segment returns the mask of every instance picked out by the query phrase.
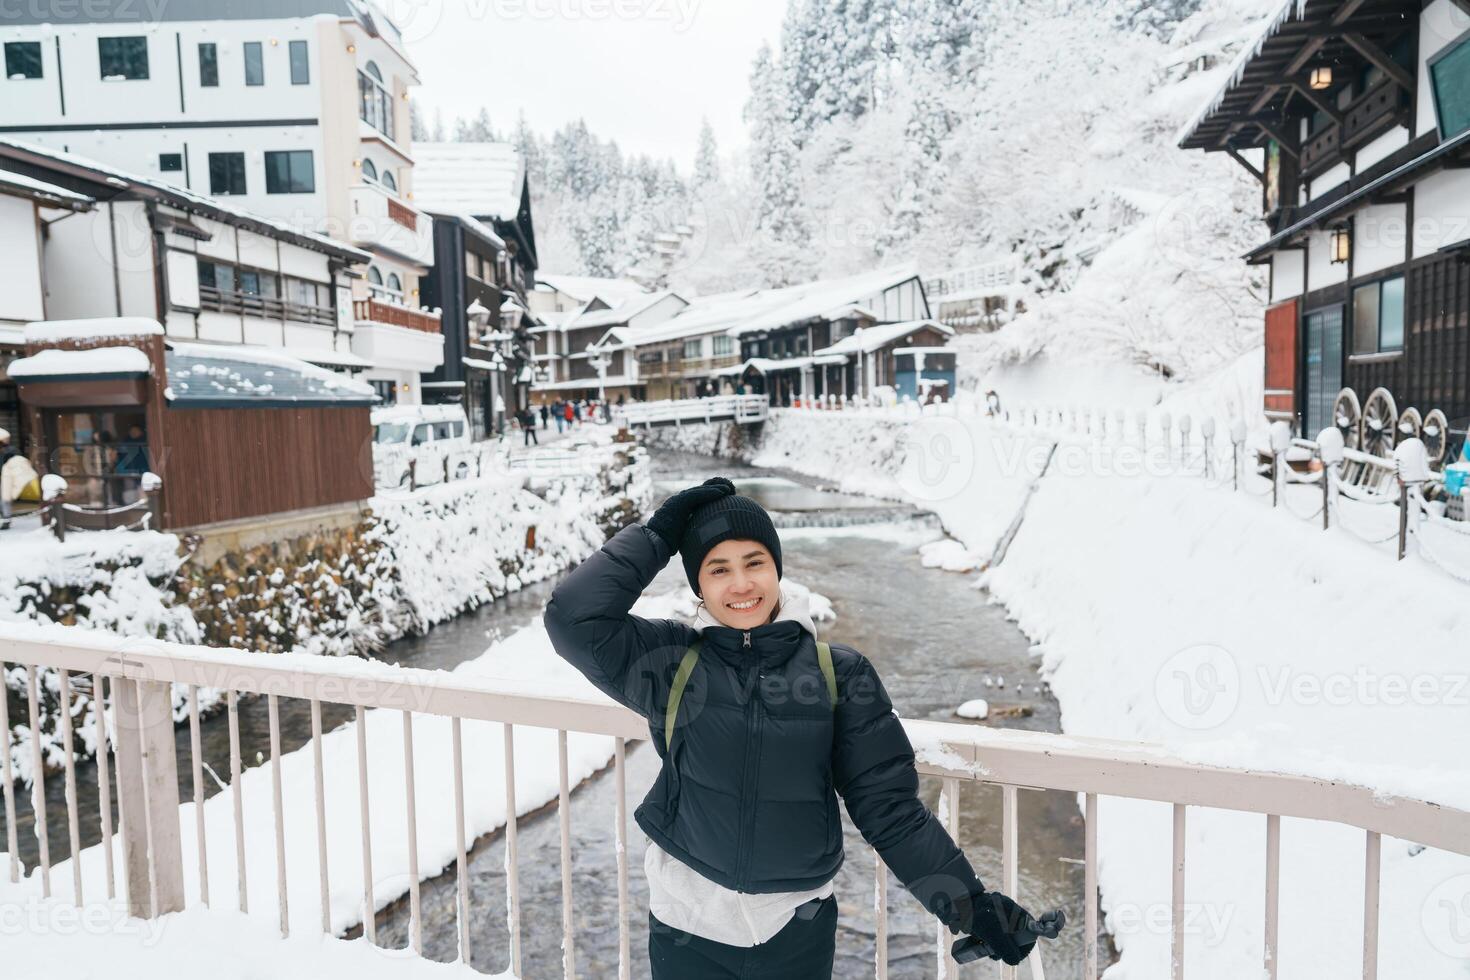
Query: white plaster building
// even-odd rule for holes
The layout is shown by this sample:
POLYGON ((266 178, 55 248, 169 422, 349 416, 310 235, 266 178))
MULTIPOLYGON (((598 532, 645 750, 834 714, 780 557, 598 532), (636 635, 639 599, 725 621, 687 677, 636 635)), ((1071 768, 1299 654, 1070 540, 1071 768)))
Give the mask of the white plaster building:
POLYGON ((7 12, 0 29, 5 69, 0 79, 0 136, 77 153, 301 229, 325 234, 371 252, 371 261, 352 285, 353 353, 368 363, 366 375, 390 400, 419 401, 419 375, 443 363, 438 314, 418 308, 419 281, 433 261, 432 220, 414 205, 407 95, 419 79, 394 25, 373 5, 352 0, 253 0, 251 4, 224 5, 203 0, 173 0, 156 8, 121 0, 69 3, 59 0, 32 0, 7 12))

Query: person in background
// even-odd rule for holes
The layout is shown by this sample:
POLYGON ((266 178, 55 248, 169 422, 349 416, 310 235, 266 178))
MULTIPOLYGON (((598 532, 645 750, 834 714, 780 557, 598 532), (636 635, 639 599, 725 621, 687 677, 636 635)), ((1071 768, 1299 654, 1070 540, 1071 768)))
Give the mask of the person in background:
POLYGON ((549 409, 546 403, 542 403, 539 408, 541 427, 543 430, 549 428, 549 409))
POLYGON ((119 443, 114 473, 127 478, 119 488, 119 496, 123 502, 131 502, 137 499, 141 488, 141 476, 150 469, 145 432, 139 424, 131 424, 128 429, 126 442, 119 443))
POLYGON ((574 405, 569 399, 564 403, 563 412, 568 429, 571 429, 574 419, 574 405))
MULTIPOLYGON (((12 445, 10 433, 6 429, 0 428, 0 530, 8 529, 11 524, 13 496, 8 492, 12 488, 4 482, 3 476, 6 465, 20 453, 12 445)), ((15 491, 15 496, 19 495, 18 487, 15 491)))
POLYGON ((540 444, 537 436, 535 414, 531 409, 527 408, 521 413, 519 420, 523 430, 523 445, 540 444))

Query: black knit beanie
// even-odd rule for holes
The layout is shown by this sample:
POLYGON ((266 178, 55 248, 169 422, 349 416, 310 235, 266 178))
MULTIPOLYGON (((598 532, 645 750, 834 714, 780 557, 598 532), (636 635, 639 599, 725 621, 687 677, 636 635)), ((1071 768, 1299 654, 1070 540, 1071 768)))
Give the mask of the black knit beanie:
POLYGON ((695 510, 690 516, 679 550, 691 589, 699 596, 698 571, 709 551, 726 540, 754 540, 765 546, 774 559, 778 580, 783 573, 780 541, 775 527, 766 511, 753 499, 740 495, 729 495, 707 503, 695 510))

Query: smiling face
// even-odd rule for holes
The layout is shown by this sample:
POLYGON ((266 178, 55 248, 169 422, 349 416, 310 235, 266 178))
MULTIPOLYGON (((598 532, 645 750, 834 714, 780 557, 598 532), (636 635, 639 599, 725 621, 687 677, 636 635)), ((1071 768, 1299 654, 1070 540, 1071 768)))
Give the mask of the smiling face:
POLYGON ((699 587, 706 606, 714 617, 729 628, 747 630, 768 622, 775 612, 779 599, 779 582, 775 562, 766 547, 752 540, 727 540, 717 545, 705 556, 698 575, 699 587))

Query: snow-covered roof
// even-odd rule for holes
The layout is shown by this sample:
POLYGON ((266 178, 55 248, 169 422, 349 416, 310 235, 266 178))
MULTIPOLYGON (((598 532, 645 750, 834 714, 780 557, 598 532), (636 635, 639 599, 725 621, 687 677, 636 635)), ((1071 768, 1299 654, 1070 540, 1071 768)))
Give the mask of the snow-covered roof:
POLYGON ((370 384, 311 364, 283 352, 268 349, 194 343, 170 342, 166 357, 168 384, 166 395, 175 407, 207 407, 223 404, 257 403, 266 404, 371 404, 378 396, 370 384))
POLYGON ((79 350, 49 349, 12 361, 7 369, 11 378, 18 380, 37 380, 86 376, 107 377, 147 375, 151 369, 146 352, 134 347, 113 346, 79 350))
POLYGON ((454 421, 467 419, 462 405, 393 405, 374 409, 370 416, 372 424, 376 425, 384 422, 403 421, 454 421))
POLYGON ((917 278, 913 267, 905 266, 879 270, 839 279, 819 281, 781 291, 782 297, 768 309, 737 321, 731 325, 730 334, 738 336, 752 332, 774 329, 822 316, 824 312, 864 301, 875 295, 910 279, 917 278))
POLYGON ((613 278, 537 273, 537 282, 543 284, 560 293, 584 303, 596 298, 604 301, 610 306, 636 295, 646 293, 645 289, 634 280, 623 278, 613 278))
POLYGON ((426 211, 514 220, 519 213, 524 182, 524 167, 518 150, 511 143, 471 142, 415 142, 414 147, 414 201, 417 206, 426 211))
POLYGON ((0 169, 0 193, 8 193, 50 203, 76 210, 88 210, 95 202, 93 198, 66 189, 29 176, 0 169))
POLYGON ((142 317, 100 317, 68 320, 34 321, 26 324, 24 336, 26 343, 37 344, 61 341, 81 341, 110 338, 133 338, 160 335, 164 332, 160 323, 154 319, 142 317))
POLYGON ((859 352, 871 352, 922 328, 931 328, 947 336, 953 336, 954 329, 933 319, 922 319, 860 328, 854 333, 825 348, 815 351, 814 355, 835 354, 847 354, 859 352))
POLYGON ((1221 107, 1229 94, 1243 79, 1246 67, 1250 61, 1260 55, 1267 42, 1277 34, 1285 24, 1294 19, 1302 17, 1306 12, 1307 0, 1281 0, 1278 7, 1265 21, 1255 41, 1246 45, 1239 51, 1226 76, 1226 81, 1208 103, 1203 106, 1178 130, 1175 141, 1179 146, 1185 144, 1204 121, 1221 107))
MULTIPOLYGON (((496 249, 505 249, 505 241, 489 226, 467 213, 458 213, 449 211, 429 209, 425 208, 433 217, 446 217, 459 222, 464 226, 466 230, 479 237, 496 249)), ((418 203, 416 195, 415 203, 418 203)))
POLYGON ((110 185, 124 191, 137 190, 161 198, 172 206, 253 230, 271 237, 281 238, 304 247, 363 263, 371 261, 370 254, 338 240, 225 204, 187 189, 122 170, 88 157, 0 136, 0 159, 28 156, 43 165, 51 164, 82 171, 85 178, 110 185))
POLYGON ((567 324, 567 329, 579 329, 589 327, 601 327, 625 324, 634 317, 644 312, 665 299, 671 297, 678 298, 676 293, 667 291, 655 293, 632 295, 610 308, 581 314, 567 324))

